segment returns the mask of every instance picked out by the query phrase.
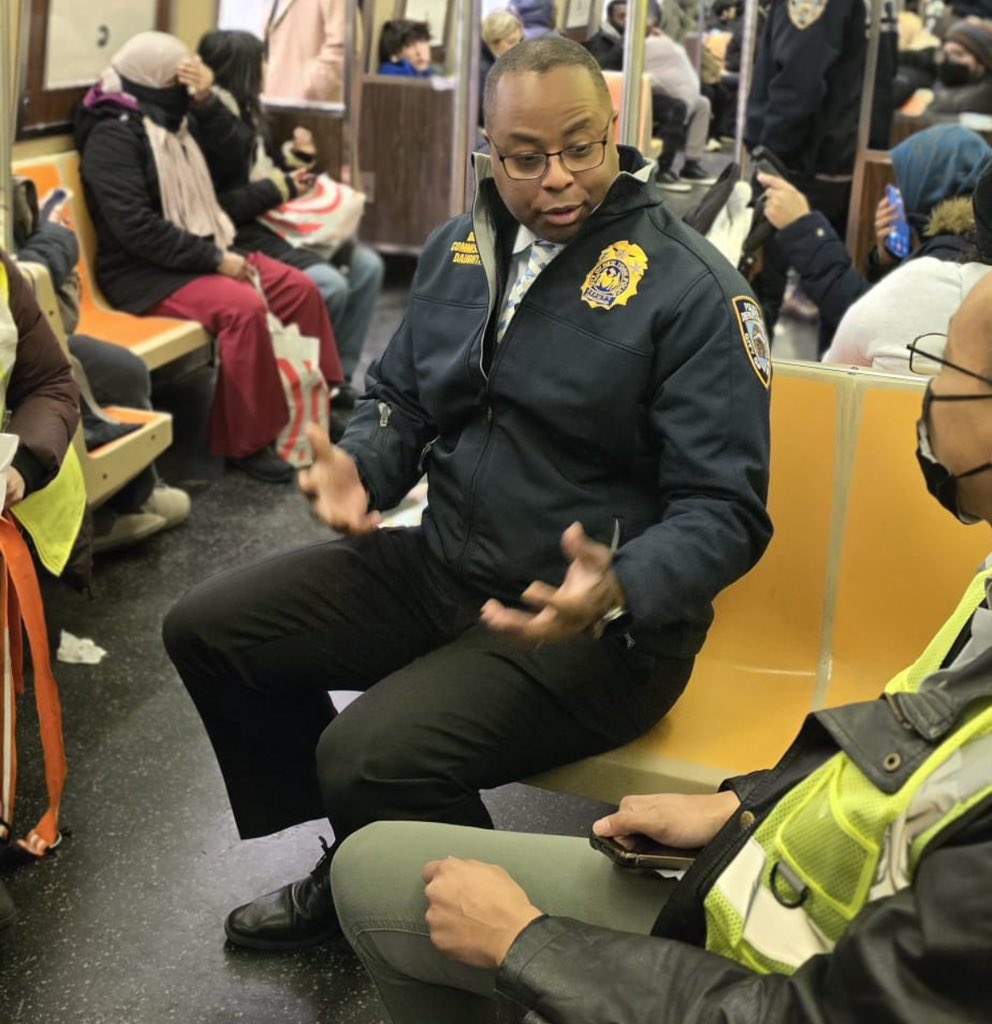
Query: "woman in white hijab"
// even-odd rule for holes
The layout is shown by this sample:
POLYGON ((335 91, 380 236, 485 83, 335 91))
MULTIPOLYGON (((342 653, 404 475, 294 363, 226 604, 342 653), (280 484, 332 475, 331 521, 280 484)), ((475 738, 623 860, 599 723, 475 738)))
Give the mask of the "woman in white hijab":
POLYGON ((188 107, 214 102, 211 72, 175 36, 147 31, 132 38, 118 52, 84 100, 77 117, 76 130, 84 188, 97 239, 96 274, 101 288, 114 307, 133 313, 196 320, 217 337, 220 365, 209 426, 211 448, 257 478, 277 483, 292 479, 293 469, 276 454, 271 445, 290 417, 266 323, 266 304, 283 323, 296 322, 303 333, 320 339, 321 369, 331 386, 341 382, 342 374, 332 329, 318 289, 304 273, 257 253, 240 254, 231 249, 235 229, 218 204, 204 157, 187 128, 188 107), (260 283, 265 299, 259 293, 253 278, 260 283))

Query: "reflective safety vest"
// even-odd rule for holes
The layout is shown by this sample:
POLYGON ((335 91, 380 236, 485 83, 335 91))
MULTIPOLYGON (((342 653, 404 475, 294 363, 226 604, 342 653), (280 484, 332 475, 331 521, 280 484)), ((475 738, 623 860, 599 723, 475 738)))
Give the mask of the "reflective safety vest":
POLYGON ((935 685, 937 672, 974 612, 984 600, 992 569, 981 572, 972 582, 960 604, 917 661, 885 686, 885 700, 817 715, 844 747, 844 730, 831 731, 828 721, 866 708, 870 737, 907 736, 913 756, 902 756, 883 739, 847 745, 782 797, 717 879, 704 900, 708 949, 762 973, 792 973, 811 956, 829 952, 867 902, 894 894, 910 884, 925 849, 943 830, 992 793, 992 689, 983 672, 957 692, 954 668, 945 689, 935 685), (885 773, 902 774, 899 785, 885 785, 885 773), (881 763, 865 758, 865 747, 871 744, 881 763))

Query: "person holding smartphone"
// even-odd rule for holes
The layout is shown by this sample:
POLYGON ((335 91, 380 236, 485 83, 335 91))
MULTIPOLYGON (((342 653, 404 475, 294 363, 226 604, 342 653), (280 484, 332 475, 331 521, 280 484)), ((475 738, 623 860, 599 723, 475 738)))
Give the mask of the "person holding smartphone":
POLYGON ((352 410, 357 393, 350 382, 359 362, 382 287, 384 264, 376 250, 353 239, 345 244, 329 259, 303 246, 295 247, 257 219, 259 215, 305 193, 312 187, 315 168, 315 147, 311 131, 298 126, 290 140, 273 149, 275 160, 268 155, 269 134, 261 104, 262 83, 265 75, 263 42, 249 32, 220 29, 206 33, 199 42, 197 54, 211 71, 218 91, 196 110, 193 130, 206 157, 220 203, 236 226, 235 245, 258 252, 303 271, 318 287, 332 323, 345 381, 335 392, 331 425, 344 429, 338 414, 352 410))
MULTIPOLYGON (((496 1024, 506 1002, 528 1024, 838 1024, 989 1020, 989 951, 992 946, 992 557, 916 663, 890 680, 881 699, 815 712, 775 768, 728 780, 714 794, 631 796, 593 826, 598 837, 647 837, 679 848, 704 847, 680 883, 642 871, 624 871, 579 838, 493 832, 440 824, 393 821, 372 824, 345 840, 331 866, 331 884, 342 929, 375 981, 391 1024, 496 1024)), ((928 491, 960 521, 992 523, 992 289, 992 275, 979 283, 957 311, 916 427, 917 457, 928 491)), ((933 360, 926 340, 911 345, 914 355, 933 360)))
MULTIPOLYGON (((850 356, 838 357, 839 325, 876 283, 900 265, 930 258, 924 268, 915 268, 913 274, 922 274, 926 282, 911 298, 911 307, 928 323, 933 325, 932 285, 939 288, 938 279, 954 277, 949 264, 974 261, 974 221, 970 201, 982 173, 992 160, 992 149, 980 135, 957 125, 936 125, 910 136, 891 151, 892 168, 910 233, 909 254, 901 261, 887 247, 898 210, 884 193, 875 213, 876 246, 869 256, 867 274, 863 276, 853 262, 842 239, 821 211, 811 210, 809 200, 787 180, 759 172, 758 180, 765 188, 763 207, 767 219, 777 230, 774 242, 798 273, 806 294, 817 306, 820 317, 819 353, 827 361, 847 362, 850 356)), ((908 370, 902 331, 888 331, 888 346, 900 373, 908 370)), ((905 302, 888 303, 889 318, 908 308, 905 302)), ((953 309, 965 293, 952 287, 947 295, 953 309)), ((943 302, 944 320, 930 330, 946 330, 947 302, 943 302)))

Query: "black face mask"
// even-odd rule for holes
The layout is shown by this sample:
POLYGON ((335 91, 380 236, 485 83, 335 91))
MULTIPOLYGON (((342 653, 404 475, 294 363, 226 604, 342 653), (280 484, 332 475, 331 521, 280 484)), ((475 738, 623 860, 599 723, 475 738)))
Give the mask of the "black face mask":
POLYGON ((189 94, 186 86, 179 84, 164 88, 155 88, 138 85, 121 76, 125 91, 137 99, 145 113, 156 123, 170 131, 177 131, 189 108, 189 94))
POLYGON ((971 81, 972 75, 970 66, 960 61, 946 59, 938 65, 938 78, 943 85, 951 87, 963 85, 971 81))
POLYGON ((933 452, 929 437, 928 423, 930 406, 933 401, 960 401, 977 400, 992 397, 987 395, 934 395, 928 383, 923 402, 922 416, 917 423, 917 458, 929 493, 946 509, 965 525, 974 525, 982 520, 962 511, 959 504, 957 481, 992 469, 992 463, 986 463, 960 474, 955 475, 937 459, 933 452))

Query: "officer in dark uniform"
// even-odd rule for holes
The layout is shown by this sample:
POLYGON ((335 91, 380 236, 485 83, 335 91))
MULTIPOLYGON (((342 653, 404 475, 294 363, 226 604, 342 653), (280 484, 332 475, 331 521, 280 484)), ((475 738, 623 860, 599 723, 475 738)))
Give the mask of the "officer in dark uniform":
MULTIPOLYGON (((865 0, 771 0, 758 44, 745 130, 745 142, 751 152, 760 145, 770 150, 788 170, 789 179, 844 237, 857 142, 857 131, 867 46, 865 0)), ((777 319, 785 284, 786 262, 773 242, 765 247, 765 268, 754 286, 764 308, 767 326, 771 331, 777 319)))

